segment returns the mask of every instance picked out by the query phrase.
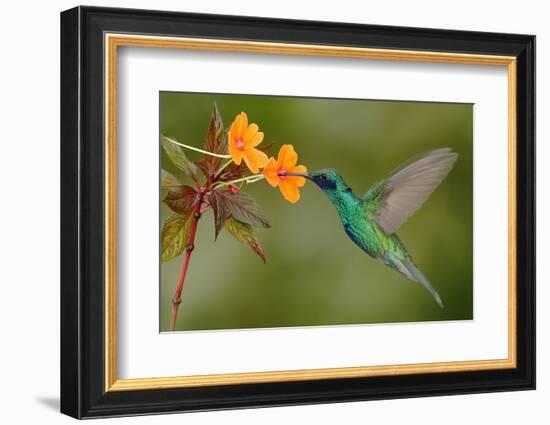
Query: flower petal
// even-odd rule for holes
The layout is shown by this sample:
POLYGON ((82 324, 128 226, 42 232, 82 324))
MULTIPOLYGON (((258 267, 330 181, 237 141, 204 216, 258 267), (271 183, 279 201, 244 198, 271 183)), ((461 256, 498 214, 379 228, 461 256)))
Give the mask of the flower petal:
POLYGON ((230 134, 228 146, 228 150, 235 164, 240 165, 243 157, 244 151, 241 150, 236 147, 235 140, 232 136, 232 131, 230 134))
POLYGON ((257 174, 259 172, 259 168, 263 168, 267 164, 268 160, 268 156, 263 152, 253 148, 244 151, 243 157, 246 164, 250 170, 253 174, 257 174))
POLYGON ((248 127, 248 118, 246 113, 245 112, 241 112, 240 115, 239 136, 242 138, 244 135, 248 127))
MULTIPOLYGON (((284 178, 290 181, 297 185, 298 187, 302 187, 305 185, 306 181, 304 177, 294 176, 288 176, 284 178)), ((304 173, 308 172, 306 167, 302 165, 298 165, 287 171, 292 172, 299 172, 304 173)))
POLYGON ((279 169, 283 169, 287 171, 291 169, 296 166, 297 160, 297 154, 294 150, 293 145, 289 144, 284 144, 280 149, 278 156, 278 161, 279 169))
POLYGON ((242 138, 245 143, 245 146, 249 141, 254 138, 259 129, 258 125, 254 123, 252 123, 246 128, 242 137, 242 138))
POLYGON ((276 187, 279 183, 280 179, 278 175, 278 167, 277 162, 275 158, 271 157, 265 167, 263 171, 263 175, 264 175, 267 181, 271 186, 276 187))
POLYGON ((246 149, 253 148, 257 146, 262 142, 264 137, 264 133, 259 131, 254 134, 254 135, 252 139, 246 139, 245 142, 245 147, 246 149))
POLYGON ((236 140, 240 135, 240 130, 241 126, 240 124, 241 120, 241 116, 239 113, 235 118, 230 127, 230 131, 229 131, 231 139, 236 140))
POLYGON ((300 195, 298 187, 292 181, 286 180, 281 180, 279 184, 279 188, 284 198, 291 203, 296 203, 300 199, 300 195))

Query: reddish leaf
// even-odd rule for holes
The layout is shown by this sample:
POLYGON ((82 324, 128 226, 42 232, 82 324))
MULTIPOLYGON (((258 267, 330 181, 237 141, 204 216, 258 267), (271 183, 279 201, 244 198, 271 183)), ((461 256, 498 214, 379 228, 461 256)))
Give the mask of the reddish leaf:
POLYGON ((272 143, 256 148, 266 153, 273 147, 273 143, 272 143))
POLYGON ((214 105, 209 126, 205 140, 204 149, 210 152, 221 154, 225 153, 226 149, 227 140, 224 131, 224 127, 223 122, 216 103, 214 101, 214 105))
POLYGON ((221 161, 220 159, 211 156, 205 155, 203 159, 200 161, 195 162, 195 164, 202 172, 204 176, 208 179, 213 177, 216 171, 220 167, 221 161))
POLYGON ((213 211, 214 216, 215 234, 215 238, 216 240, 221 230, 228 215, 225 205, 224 198, 221 191, 215 190, 209 193, 208 200, 209 204, 213 211))
POLYGON ((227 195, 225 197, 225 206, 229 214, 236 219, 242 222, 260 227, 269 228, 271 226, 267 218, 257 203, 251 196, 244 192, 233 193, 226 190, 227 195))
POLYGON ((252 226, 246 223, 243 223, 231 217, 225 221, 224 228, 234 237, 241 242, 251 247, 252 250, 262 259, 265 264, 266 258, 263 250, 257 238, 254 233, 252 226))
POLYGON ((180 185, 175 187, 170 188, 163 201, 167 206, 175 212, 184 216, 190 215, 192 211, 194 202, 196 201, 198 193, 191 187, 186 185, 180 185))
POLYGON ((271 227, 267 218, 255 200, 248 194, 242 191, 235 193, 229 190, 218 190, 211 191, 216 202, 219 213, 223 212, 226 214, 224 218, 230 215, 241 222, 256 226, 267 228, 271 227))
MULTIPOLYGON (((224 130, 224 126, 215 101, 211 118, 205 140, 204 149, 210 152, 218 154, 226 154, 227 148, 227 135, 224 130)), ((202 171, 206 178, 212 178, 221 165, 222 160, 223 159, 207 155, 202 160, 196 163, 196 164, 202 171)))

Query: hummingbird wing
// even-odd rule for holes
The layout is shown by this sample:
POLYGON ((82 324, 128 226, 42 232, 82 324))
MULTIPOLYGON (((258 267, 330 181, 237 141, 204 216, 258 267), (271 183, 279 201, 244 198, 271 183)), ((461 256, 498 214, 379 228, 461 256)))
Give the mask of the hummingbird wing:
POLYGON ((374 219, 386 234, 392 234, 420 207, 451 170, 456 160, 459 155, 448 148, 443 148, 432 151, 408 161, 392 171, 388 177, 376 183, 362 198, 367 208, 371 210, 374 208, 374 219))

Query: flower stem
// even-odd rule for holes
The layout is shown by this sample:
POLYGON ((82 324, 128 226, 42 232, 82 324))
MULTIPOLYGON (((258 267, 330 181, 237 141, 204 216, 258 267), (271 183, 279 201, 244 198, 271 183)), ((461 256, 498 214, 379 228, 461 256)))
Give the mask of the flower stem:
POLYGON ((219 176, 224 169, 232 163, 233 163, 233 160, 231 159, 225 163, 216 173, 217 176, 219 176))
POLYGON ((243 182, 244 183, 251 184, 264 179, 264 175, 260 174, 259 175, 255 175, 243 177, 235 180, 230 181, 220 182, 219 181, 218 186, 228 186, 232 184, 243 182))
POLYGON ((200 194, 193 208, 193 219, 187 244, 185 256, 176 288, 172 300, 171 331, 175 331, 176 324, 179 306, 181 303, 181 295, 185 279, 189 266, 191 255, 194 249, 194 244, 198 223, 201 216, 202 194, 200 194))
POLYGON ((199 152, 203 154, 212 156, 214 157, 228 159, 232 157, 230 155, 218 154, 204 150, 178 142, 170 138, 166 137, 165 138, 170 142, 193 151, 199 152))

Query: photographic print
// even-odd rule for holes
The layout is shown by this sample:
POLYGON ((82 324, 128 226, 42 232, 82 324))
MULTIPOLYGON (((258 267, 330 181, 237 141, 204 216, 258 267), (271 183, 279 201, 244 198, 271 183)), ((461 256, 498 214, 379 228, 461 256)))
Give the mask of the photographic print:
POLYGON ((505 391, 535 389, 535 37, 531 35, 365 25, 80 6, 61 13, 61 340, 60 411, 75 418, 105 417, 505 391))
POLYGON ((473 320, 473 105, 466 104, 196 93, 160 92, 160 246, 160 322, 161 332, 463 320, 473 320))

